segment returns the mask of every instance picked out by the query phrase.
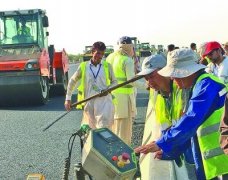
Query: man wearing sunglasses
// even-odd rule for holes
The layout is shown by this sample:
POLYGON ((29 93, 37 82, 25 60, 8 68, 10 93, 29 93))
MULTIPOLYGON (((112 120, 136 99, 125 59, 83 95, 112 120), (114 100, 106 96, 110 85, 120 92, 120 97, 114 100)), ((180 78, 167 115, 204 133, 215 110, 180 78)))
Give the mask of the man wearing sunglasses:
POLYGON ((208 57, 209 58, 211 62, 208 65, 208 69, 207 67, 206 71, 213 74, 218 77, 226 84, 228 84, 228 57, 226 56, 224 56, 224 51, 220 44, 218 42, 214 41, 210 42, 209 41, 206 45, 205 51, 203 55, 204 57, 208 57))

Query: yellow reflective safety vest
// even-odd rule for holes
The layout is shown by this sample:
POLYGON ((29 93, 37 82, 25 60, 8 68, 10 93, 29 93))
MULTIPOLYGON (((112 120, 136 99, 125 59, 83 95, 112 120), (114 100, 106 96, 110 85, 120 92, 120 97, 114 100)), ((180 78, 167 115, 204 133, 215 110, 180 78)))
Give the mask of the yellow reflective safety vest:
MULTIPOLYGON (((109 55, 106 60, 108 62, 112 65, 115 76, 118 82, 118 84, 122 83, 127 81, 126 73, 127 72, 123 71, 124 62, 128 60, 129 57, 124 55, 123 55, 117 51, 109 55)), ((131 94, 134 93, 134 90, 132 85, 128 84, 128 85, 123 86, 113 91, 113 93, 127 94, 131 94)), ((132 63, 134 63, 133 61, 132 59, 132 63)))
POLYGON ((152 98, 154 103, 153 102, 152 108, 155 110, 156 122, 161 128, 161 130, 165 130, 171 126, 172 126, 173 122, 178 120, 183 113, 184 104, 182 96, 182 90, 177 88, 177 86, 176 84, 172 82, 172 90, 171 95, 169 98, 169 99, 163 97, 162 95, 157 93, 157 91, 153 90, 150 91, 150 98, 152 98))
MULTIPOLYGON (((224 108, 223 106, 222 108, 218 109, 211 114, 211 116, 198 128, 197 132, 198 140, 202 158, 206 179, 211 179, 217 176, 228 173, 228 156, 224 154, 223 150, 220 148, 219 139, 220 134, 219 133, 219 127, 224 108)), ((213 80, 219 83, 223 84, 221 80, 214 76, 209 74, 203 74, 197 79, 197 83, 198 82, 205 78, 209 77, 213 80)), ((225 88, 218 93, 222 96, 228 90, 225 88)))
POLYGON ((20 27, 18 30, 18 34, 21 35, 30 36, 31 35, 30 32, 30 28, 26 26, 24 27, 20 27))
MULTIPOLYGON (((78 96, 77 102, 81 101, 85 99, 85 82, 86 82, 85 80, 86 76, 85 78, 86 72, 86 66, 89 62, 88 60, 87 62, 83 62, 80 64, 81 74, 81 79, 80 84, 78 88, 78 94, 77 98, 78 96)), ((108 86, 110 85, 109 72, 109 67, 107 62, 105 61, 103 61, 102 64, 103 65, 106 79, 106 85, 108 86)), ((83 103, 76 106, 77 109, 82 109, 84 107, 85 103, 83 103)))

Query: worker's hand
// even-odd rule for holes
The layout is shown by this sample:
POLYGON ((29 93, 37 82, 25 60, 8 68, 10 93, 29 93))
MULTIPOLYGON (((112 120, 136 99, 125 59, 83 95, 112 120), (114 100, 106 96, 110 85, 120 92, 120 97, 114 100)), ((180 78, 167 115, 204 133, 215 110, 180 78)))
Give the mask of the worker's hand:
POLYGON ((162 159, 163 151, 161 150, 157 151, 155 153, 154 159, 156 159, 156 158, 161 160, 162 159))
POLYGON ((160 150, 160 149, 155 142, 156 141, 152 141, 152 142, 146 145, 140 146, 134 149, 135 153, 142 153, 146 154, 150 152, 156 152, 160 150))
POLYGON ((100 97, 105 96, 106 96, 110 93, 109 92, 105 90, 101 90, 100 93, 99 97, 100 95, 100 97))
POLYGON ((64 104, 66 110, 69 111, 71 110, 71 100, 66 100, 64 104))

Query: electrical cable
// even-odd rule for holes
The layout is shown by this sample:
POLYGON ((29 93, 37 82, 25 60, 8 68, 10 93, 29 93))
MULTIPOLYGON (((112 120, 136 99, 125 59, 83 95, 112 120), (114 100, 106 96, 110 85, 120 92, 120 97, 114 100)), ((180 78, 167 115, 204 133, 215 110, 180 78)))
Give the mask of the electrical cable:
POLYGON ((68 142, 68 151, 69 153, 67 158, 65 159, 64 164, 64 170, 62 180, 68 180, 69 172, 70 171, 71 157, 73 146, 75 139, 78 134, 79 133, 76 133, 72 134, 68 142))

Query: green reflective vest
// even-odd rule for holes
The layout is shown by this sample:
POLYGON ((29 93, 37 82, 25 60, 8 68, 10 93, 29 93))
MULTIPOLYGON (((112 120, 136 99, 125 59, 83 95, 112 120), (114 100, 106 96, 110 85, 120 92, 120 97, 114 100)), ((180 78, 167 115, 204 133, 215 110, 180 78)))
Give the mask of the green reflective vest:
MULTIPOLYGON (((129 57, 121 54, 122 53, 116 52, 114 52, 107 57, 106 61, 110 63, 111 64, 113 68, 114 74, 118 82, 118 84, 120 84, 127 81, 126 72, 123 70, 124 62, 128 60, 129 57)), ((124 86, 123 86, 113 91, 113 93, 130 94, 134 93, 133 86, 129 84, 124 86)), ((132 59, 132 63, 134 63, 133 61, 132 59)), ((134 72, 134 69, 133 70, 134 72)))
POLYGON ((20 27, 18 30, 18 34, 20 35, 31 36, 30 32, 30 28, 26 26, 24 27, 20 27))
POLYGON ((150 94, 150 98, 152 98, 152 103, 153 101, 152 107, 155 111, 156 118, 156 122, 161 128, 161 130, 164 130, 168 128, 174 124, 180 117, 183 113, 184 104, 182 96, 182 90, 177 88, 177 85, 174 83, 172 83, 172 92, 170 97, 169 100, 165 98, 160 94, 157 93, 157 91, 151 89, 150 94))
MULTIPOLYGON (((86 82, 85 80, 86 76, 85 78, 86 72, 86 66, 89 62, 88 60, 87 62, 83 62, 80 64, 81 76, 81 80, 80 84, 78 88, 78 97, 77 95, 78 99, 77 102, 81 101, 85 99, 85 82, 86 82)), ((110 84, 109 74, 109 70, 108 63, 105 61, 103 61, 102 64, 103 65, 106 79, 106 85, 109 86, 110 84)), ((77 109, 82 109, 84 107, 85 103, 83 103, 76 106, 77 109)))
MULTIPOLYGON (((224 108, 223 107, 213 112, 209 118, 198 128, 197 132, 198 140, 202 158, 206 179, 211 179, 217 176, 228 173, 228 156, 224 154, 223 150, 220 148, 219 139, 219 128, 221 117, 223 113, 224 108)), ((223 84, 218 78, 212 75, 208 74, 203 74, 197 79, 197 83, 198 82, 205 78, 209 77, 213 80, 219 83, 223 84)), ((224 95, 225 91, 226 93, 226 88, 225 88, 219 92, 220 96, 224 95)))

